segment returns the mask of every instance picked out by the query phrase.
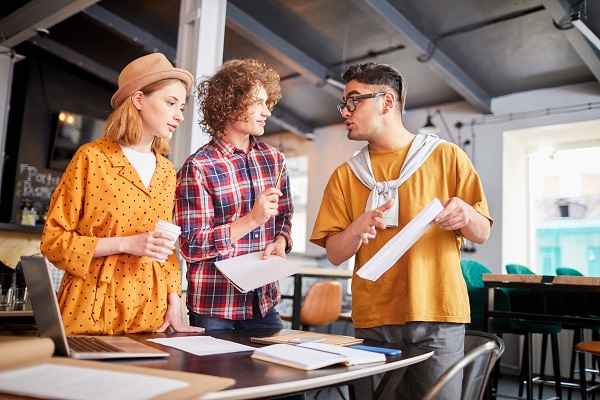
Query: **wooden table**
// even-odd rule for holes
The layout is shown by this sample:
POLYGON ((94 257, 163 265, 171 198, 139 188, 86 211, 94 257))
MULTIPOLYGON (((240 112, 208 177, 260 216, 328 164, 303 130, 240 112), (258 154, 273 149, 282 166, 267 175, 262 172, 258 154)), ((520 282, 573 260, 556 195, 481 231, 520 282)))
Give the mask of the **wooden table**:
MULTIPOLYGON (((211 393, 201 398, 208 400, 269 398, 310 391, 334 386, 347 385, 352 399, 385 399, 393 397, 393 393, 407 366, 423 361, 434 353, 408 346, 401 347, 393 344, 365 340, 365 344, 402 349, 402 355, 395 357, 388 357, 386 363, 374 363, 348 367, 340 365, 327 367, 311 371, 307 371, 252 359, 249 352, 232 353, 204 356, 198 356, 176 349, 145 341, 146 339, 194 335, 181 333, 167 334, 152 333, 128 335, 134 339, 141 341, 150 346, 156 347, 171 354, 168 358, 136 361, 114 361, 154 368, 182 371, 234 378, 235 384, 221 391, 211 393), (371 376, 384 372, 384 378, 378 386, 374 389, 371 376)), ((263 346, 249 342, 251 336, 270 336, 274 334, 288 334, 296 332, 291 330, 240 330, 238 331, 210 331, 210 336, 257 347, 263 346)))
POLYGON ((325 268, 303 267, 301 271, 294 275, 294 290, 292 298, 293 303, 292 308, 292 323, 291 325, 292 329, 300 329, 300 313, 302 297, 302 282, 303 278, 313 277, 315 278, 338 279, 351 279, 353 275, 353 271, 347 269, 325 268))
POLYGON ((543 292, 553 292, 600 293, 600 277, 560 276, 529 275, 511 274, 483 274, 484 288, 484 295, 483 320, 488 332, 493 332, 493 317, 499 317, 524 319, 541 322, 555 322, 586 327, 597 327, 600 323, 600 319, 587 317, 529 313, 508 311, 500 311, 494 310, 494 297, 493 292, 494 288, 510 288, 532 290, 543 292))
MULTIPOLYGON (((527 275, 515 274, 483 274, 484 292, 483 321, 488 332, 493 332, 493 318, 514 318, 537 322, 551 322, 567 324, 587 328, 594 328, 600 325, 600 319, 580 316, 570 316, 550 314, 546 313, 542 314, 494 310, 494 288, 509 288, 536 291, 544 293, 555 292, 600 293, 600 278, 596 277, 564 276, 527 275)), ((486 392, 486 399, 491 399, 491 391, 486 392)), ((533 396, 530 388, 528 388, 529 397, 533 396)))

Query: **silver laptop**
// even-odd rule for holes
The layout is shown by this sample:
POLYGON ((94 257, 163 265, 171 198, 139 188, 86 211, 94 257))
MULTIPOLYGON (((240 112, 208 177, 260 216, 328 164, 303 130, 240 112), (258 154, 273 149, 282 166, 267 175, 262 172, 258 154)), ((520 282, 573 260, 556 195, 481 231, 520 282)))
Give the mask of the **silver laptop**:
POLYGON ((124 336, 88 336, 78 335, 66 336, 55 292, 52 285, 49 267, 45 257, 21 257, 21 262, 34 314, 39 336, 50 338, 55 342, 55 353, 79 359, 99 359, 132 358, 164 357, 170 354, 124 336))

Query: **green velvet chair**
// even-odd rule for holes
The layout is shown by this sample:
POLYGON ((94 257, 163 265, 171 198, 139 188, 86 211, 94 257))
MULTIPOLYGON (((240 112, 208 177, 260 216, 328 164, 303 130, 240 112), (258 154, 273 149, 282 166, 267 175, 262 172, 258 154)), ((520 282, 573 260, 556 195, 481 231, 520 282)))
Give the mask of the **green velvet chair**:
MULTIPOLYGON (((483 320, 484 298, 484 293, 483 274, 492 273, 486 266, 477 261, 469 259, 463 259, 460 261, 462 274, 466 284, 470 303, 471 323, 467 325, 467 329, 472 330, 483 331, 487 330, 483 320)), ((496 310, 510 311, 510 301, 505 289, 496 289, 494 294, 495 308, 496 310)), ((501 333, 510 329, 510 321, 506 319, 494 319, 494 332, 501 333)))
POLYGON ((584 276, 581 272, 573 268, 565 267, 558 267, 557 269, 556 267, 556 272, 557 276, 584 276))

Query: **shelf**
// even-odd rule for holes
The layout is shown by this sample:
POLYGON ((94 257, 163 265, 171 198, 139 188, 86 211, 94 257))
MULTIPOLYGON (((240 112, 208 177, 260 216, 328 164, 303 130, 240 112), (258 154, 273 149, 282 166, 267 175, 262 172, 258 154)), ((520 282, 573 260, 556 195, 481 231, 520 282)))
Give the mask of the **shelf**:
POLYGON ((27 232, 38 233, 42 233, 43 229, 43 225, 28 226, 24 225, 9 223, 0 223, 0 230, 9 231, 27 232))

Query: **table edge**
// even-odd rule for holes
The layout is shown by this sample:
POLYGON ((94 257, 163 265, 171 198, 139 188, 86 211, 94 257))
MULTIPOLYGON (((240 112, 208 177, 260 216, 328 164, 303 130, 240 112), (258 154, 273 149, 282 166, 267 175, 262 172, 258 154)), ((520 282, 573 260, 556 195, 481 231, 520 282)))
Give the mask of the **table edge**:
POLYGON ((252 387, 218 391, 209 393, 200 398, 204 400, 209 400, 230 399, 228 400, 259 398, 280 395, 284 395, 293 391, 307 391, 318 388, 350 381, 355 379, 369 376, 399 368, 405 367, 427 359, 433 355, 433 351, 421 355, 397 361, 374 365, 370 367, 353 370, 330 375, 290 382, 252 387))

